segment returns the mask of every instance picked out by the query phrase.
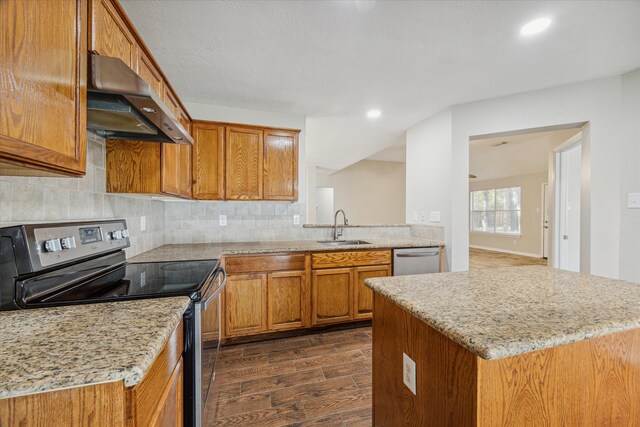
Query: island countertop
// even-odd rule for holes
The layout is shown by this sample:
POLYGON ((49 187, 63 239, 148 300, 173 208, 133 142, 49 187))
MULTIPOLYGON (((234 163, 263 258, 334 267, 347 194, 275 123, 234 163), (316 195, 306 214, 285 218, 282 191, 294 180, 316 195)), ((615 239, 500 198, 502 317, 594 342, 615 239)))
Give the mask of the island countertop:
POLYGON ((190 302, 188 297, 161 298, 0 312, 0 399, 35 393, 123 380, 126 387, 134 386, 140 382, 162 349, 164 344, 179 323, 190 302))
POLYGON ((224 255, 242 255, 289 252, 318 252, 352 250, 362 250, 419 247, 435 247, 442 246, 442 242, 416 237, 407 237, 405 238, 365 239, 369 244, 332 246, 311 240, 283 241, 242 242, 210 243, 178 244, 164 245, 128 259, 129 262, 160 262, 220 258, 224 255))
POLYGON ((483 359, 499 359, 563 345, 605 335, 640 328, 640 284, 570 272, 539 266, 475 270, 462 272, 366 279, 365 285, 387 298, 431 327, 483 359))

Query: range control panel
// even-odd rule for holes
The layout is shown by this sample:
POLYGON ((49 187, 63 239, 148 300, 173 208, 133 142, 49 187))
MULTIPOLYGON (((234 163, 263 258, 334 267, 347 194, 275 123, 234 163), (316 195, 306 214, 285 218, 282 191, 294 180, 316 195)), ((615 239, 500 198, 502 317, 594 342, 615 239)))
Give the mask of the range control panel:
POLYGON ((126 220, 117 220, 74 223, 68 223, 25 226, 33 265, 36 269, 49 267, 57 264, 64 263, 125 248, 130 246, 129 235, 126 220))

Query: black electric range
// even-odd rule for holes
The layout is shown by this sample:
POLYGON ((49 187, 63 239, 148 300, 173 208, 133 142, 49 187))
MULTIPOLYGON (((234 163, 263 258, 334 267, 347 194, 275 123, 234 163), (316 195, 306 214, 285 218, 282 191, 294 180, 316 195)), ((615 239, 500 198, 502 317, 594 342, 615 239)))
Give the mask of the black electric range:
POLYGON ((129 232, 124 220, 66 223, 32 224, 0 228, 0 311, 38 308, 45 307, 179 296, 188 296, 192 301, 183 318, 185 342, 184 356, 184 389, 185 425, 204 426, 205 407, 215 374, 215 362, 220 342, 220 295, 225 285, 226 276, 217 259, 142 263, 127 263, 124 248, 129 246, 129 232), (209 357, 213 363, 202 364, 204 316, 207 316, 208 337, 218 335, 207 346, 214 354, 209 357))

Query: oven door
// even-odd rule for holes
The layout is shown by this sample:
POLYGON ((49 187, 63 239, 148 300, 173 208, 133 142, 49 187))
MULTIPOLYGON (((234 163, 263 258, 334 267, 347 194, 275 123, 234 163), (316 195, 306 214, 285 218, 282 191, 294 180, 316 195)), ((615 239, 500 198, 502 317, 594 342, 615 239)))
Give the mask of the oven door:
POLYGON ((195 338, 194 342, 195 364, 194 368, 195 380, 194 396, 195 400, 195 413, 194 419, 196 427, 207 425, 207 419, 211 420, 215 419, 217 400, 217 384, 215 380, 216 367, 221 337, 221 294, 226 282, 226 273, 223 268, 219 268, 215 275, 211 286, 207 290, 201 301, 194 303, 195 338))

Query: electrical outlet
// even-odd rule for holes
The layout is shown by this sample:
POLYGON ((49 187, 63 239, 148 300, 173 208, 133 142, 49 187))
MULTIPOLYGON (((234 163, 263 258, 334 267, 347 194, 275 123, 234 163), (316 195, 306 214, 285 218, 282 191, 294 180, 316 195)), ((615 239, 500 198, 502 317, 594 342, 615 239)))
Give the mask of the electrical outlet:
POLYGON ((640 193, 628 193, 628 195, 627 208, 634 209, 640 209, 640 193))
POLYGON ((426 215, 425 211, 420 211, 420 221, 422 222, 426 222, 426 215))
POLYGON ((295 225, 299 225, 300 223, 300 215, 295 214, 294 216, 293 214, 293 224, 295 225))
POLYGON ((407 354, 403 353, 403 382, 408 389, 416 396, 416 364, 407 354))
POLYGON ((221 214, 219 216, 219 226, 227 226, 227 215, 221 214))
POLYGON ((141 216, 140 221, 140 229, 141 231, 145 231, 146 229, 146 216, 141 216))
POLYGON ((430 222, 434 222, 439 223, 441 219, 440 211, 430 211, 429 216, 429 218, 430 222))

